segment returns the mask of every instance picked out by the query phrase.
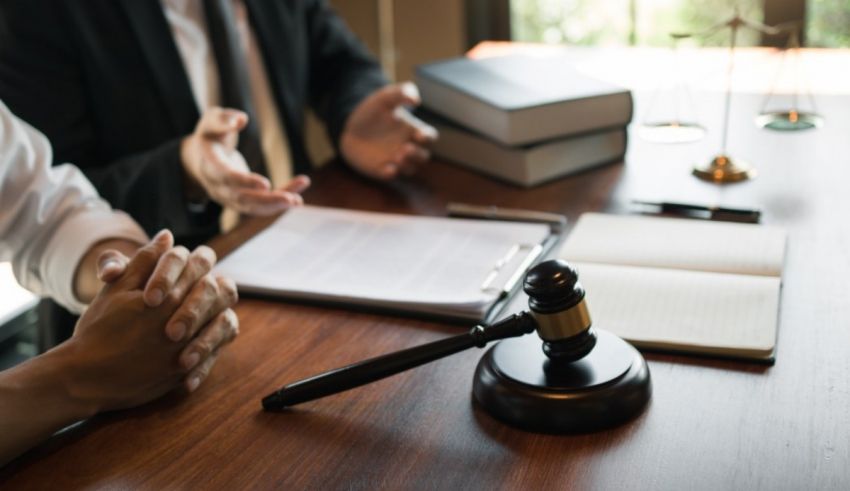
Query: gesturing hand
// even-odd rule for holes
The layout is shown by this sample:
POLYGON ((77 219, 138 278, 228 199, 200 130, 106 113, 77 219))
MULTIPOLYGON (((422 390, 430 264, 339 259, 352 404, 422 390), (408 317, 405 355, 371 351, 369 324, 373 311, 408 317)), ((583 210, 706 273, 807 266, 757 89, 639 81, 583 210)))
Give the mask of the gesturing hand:
POLYGON ((214 107, 204 112, 193 133, 184 139, 181 145, 181 159, 187 175, 214 201, 224 206, 249 215, 271 215, 303 203, 300 193, 309 186, 309 179, 304 176, 297 176, 293 181, 279 189, 272 189, 269 180, 260 174, 251 172, 244 158, 236 148, 240 131, 247 125, 248 117, 243 111, 214 107))
POLYGON ((391 85, 376 91, 360 103, 348 118, 340 142, 340 146, 343 157, 358 171, 370 177, 381 179, 391 179, 400 174, 413 174, 418 166, 429 160, 430 155, 425 146, 438 137, 437 131, 429 125, 411 115, 404 106, 416 106, 421 102, 415 85, 408 83, 391 85))

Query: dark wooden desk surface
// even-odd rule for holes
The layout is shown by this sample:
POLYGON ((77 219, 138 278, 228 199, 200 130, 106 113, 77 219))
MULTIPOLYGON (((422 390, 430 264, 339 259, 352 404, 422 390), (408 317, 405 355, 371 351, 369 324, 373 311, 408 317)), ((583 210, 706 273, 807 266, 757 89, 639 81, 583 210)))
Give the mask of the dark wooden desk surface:
MULTIPOLYGON (((223 355, 209 380, 191 397, 172 396, 138 409, 100 416, 46 442, 0 472, 0 488, 244 489, 372 489, 377 488, 478 489, 850 489, 850 229, 846 218, 850 208, 850 98, 829 96, 819 100, 828 117, 826 128, 803 134, 781 134, 756 130, 749 119, 735 121, 730 146, 758 165, 762 175, 752 182, 721 188, 694 180, 688 173, 690 162, 712 155, 720 136, 714 133, 700 143, 681 146, 650 145, 633 137, 626 165, 616 164, 530 190, 509 187, 446 164, 434 163, 413 179, 387 185, 369 182, 336 165, 317 172, 307 202, 369 210, 441 215, 448 200, 564 212, 572 221, 588 210, 624 211, 630 198, 676 196, 764 206, 766 223, 785 225, 790 234, 781 308, 777 364, 770 368, 740 363, 648 354, 655 392, 647 411, 632 422, 609 431, 580 436, 554 436, 524 433, 498 423, 472 404, 471 376, 482 351, 468 351, 369 386, 306 404, 288 414, 267 414, 260 410, 260 397, 284 383, 369 357, 459 333, 457 326, 412 319, 244 298, 237 307, 243 333, 223 355)), ((251 235, 249 226, 215 242, 222 252, 251 235)), ((752 115, 759 101, 736 102, 752 115)))

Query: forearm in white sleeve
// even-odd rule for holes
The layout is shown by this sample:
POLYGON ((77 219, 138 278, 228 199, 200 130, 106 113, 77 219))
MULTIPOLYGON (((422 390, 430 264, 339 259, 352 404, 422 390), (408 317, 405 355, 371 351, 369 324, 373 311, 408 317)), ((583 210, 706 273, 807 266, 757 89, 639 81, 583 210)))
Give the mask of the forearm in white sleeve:
POLYGON ((74 295, 74 275, 79 262, 91 246, 98 242, 109 239, 125 239, 143 244, 148 238, 138 225, 126 214, 112 210, 106 202, 99 198, 94 188, 76 167, 66 164, 51 168, 52 149, 43 135, 13 115, 4 104, 0 101, 0 260, 11 260, 15 276, 24 287, 42 295, 51 296, 59 303, 77 313, 85 307, 74 295))

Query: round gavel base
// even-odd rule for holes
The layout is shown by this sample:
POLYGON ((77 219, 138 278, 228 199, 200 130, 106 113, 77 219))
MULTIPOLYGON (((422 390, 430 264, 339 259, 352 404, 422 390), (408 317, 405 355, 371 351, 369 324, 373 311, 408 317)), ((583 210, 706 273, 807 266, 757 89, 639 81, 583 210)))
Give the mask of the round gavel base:
POLYGON ((597 340, 595 347, 588 355, 574 362, 557 365, 549 360, 542 351, 540 338, 533 336, 526 336, 500 341, 483 356, 476 369, 473 390, 474 397, 481 407, 497 419, 524 430, 547 433, 573 433, 590 432, 615 426, 632 418, 641 412, 648 402, 651 393, 650 374, 645 360, 636 349, 615 335, 603 330, 595 329, 597 340))

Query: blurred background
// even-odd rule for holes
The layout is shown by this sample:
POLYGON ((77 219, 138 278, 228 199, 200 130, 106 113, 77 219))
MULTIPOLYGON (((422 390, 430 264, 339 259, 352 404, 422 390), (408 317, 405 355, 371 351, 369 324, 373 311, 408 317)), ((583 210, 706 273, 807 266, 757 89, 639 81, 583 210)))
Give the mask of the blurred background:
MULTIPOLYGON (((799 22, 802 45, 811 48, 850 48, 850 0, 428 0, 329 0, 353 30, 380 60, 389 78, 399 81, 412 79, 415 66, 422 63, 461 55, 482 40, 509 40, 560 45, 618 47, 624 46, 671 47, 670 32, 696 32, 703 31, 730 18, 736 7, 744 18, 770 25, 792 22, 799 22)), ((7 263, 0 263, 0 369, 13 365, 39 351, 37 299, 17 287, 7 263)), ((308 126, 309 150, 315 161, 322 162, 331 159, 334 152, 319 123, 311 116, 308 126)), ((752 30, 741 30, 738 45, 786 47, 787 36, 763 36, 752 30)), ((716 34, 689 39, 686 43, 695 46, 728 46, 728 31, 722 30, 716 34)))

